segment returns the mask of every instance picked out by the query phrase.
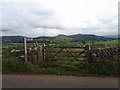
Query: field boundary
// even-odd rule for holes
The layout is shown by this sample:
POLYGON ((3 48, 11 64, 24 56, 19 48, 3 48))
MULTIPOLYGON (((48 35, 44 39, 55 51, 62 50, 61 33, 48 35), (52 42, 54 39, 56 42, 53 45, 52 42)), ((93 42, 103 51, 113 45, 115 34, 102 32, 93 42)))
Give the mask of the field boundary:
MULTIPOLYGON (((53 58, 57 60, 57 58, 56 58, 59 54, 63 52, 64 53, 70 54, 65 56, 70 57, 71 57, 72 60, 70 61, 82 61, 80 62, 85 61, 92 62, 93 60, 93 53, 94 55, 95 57, 95 54, 92 52, 95 51, 95 47, 96 48, 98 49, 96 49, 98 52, 96 53, 100 53, 101 51, 100 47, 101 48, 110 47, 110 48, 114 46, 117 47, 119 47, 120 45, 118 44, 119 45, 113 44, 109 45, 101 44, 95 44, 94 46, 94 42, 95 38, 93 36, 92 41, 91 45, 90 43, 86 43, 88 44, 83 46, 77 45, 64 45, 62 44, 58 45, 52 44, 54 45, 46 45, 44 44, 39 46, 36 40, 36 48, 35 46, 36 50, 34 51, 36 54, 37 55, 33 54, 32 55, 34 59, 34 62, 40 62, 44 60, 45 60, 45 59, 47 55, 46 53, 49 53, 50 54, 50 58, 53 58), (81 49, 78 51, 73 51, 69 49, 81 49), (81 60, 77 59, 79 58, 88 58, 85 60, 86 59, 81 60), (60 49, 57 51, 54 49, 60 49), (77 55, 73 54, 75 53, 79 55, 77 55), (81 54, 85 54, 84 56, 81 54), (51 49, 52 49, 54 50, 50 50, 51 49)), ((30 40, 25 38, 24 39, 24 57, 25 61, 28 61, 27 44, 27 40, 30 40)), ((61 55, 61 57, 63 57, 66 55, 61 55)), ((65 58, 64 60, 66 60, 65 58)))

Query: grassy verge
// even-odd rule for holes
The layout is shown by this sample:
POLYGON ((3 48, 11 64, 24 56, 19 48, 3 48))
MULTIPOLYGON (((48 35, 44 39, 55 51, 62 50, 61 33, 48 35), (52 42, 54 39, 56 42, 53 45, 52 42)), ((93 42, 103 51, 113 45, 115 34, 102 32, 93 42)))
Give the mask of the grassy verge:
POLYGON ((120 66, 120 62, 112 62, 114 61, 108 62, 92 63, 85 62, 81 63, 76 61, 71 62, 62 60, 60 61, 59 59, 58 61, 46 60, 42 62, 35 64, 37 63, 26 62, 22 62, 24 61, 17 57, 16 58, 13 54, 12 56, 9 52, 3 52, 2 65, 2 71, 5 72, 31 72, 40 74, 44 73, 45 74, 56 74, 73 75, 90 75, 88 74, 97 75, 95 74, 102 75, 113 75, 117 76, 118 74, 119 67, 117 66, 120 66))

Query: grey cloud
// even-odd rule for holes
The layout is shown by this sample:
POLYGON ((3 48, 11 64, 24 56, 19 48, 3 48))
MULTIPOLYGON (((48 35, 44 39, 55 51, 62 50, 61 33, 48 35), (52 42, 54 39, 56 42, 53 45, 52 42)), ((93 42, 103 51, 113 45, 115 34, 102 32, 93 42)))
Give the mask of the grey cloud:
POLYGON ((4 3, 3 8, 3 15, 2 20, 3 18, 3 25, 2 29, 3 35, 28 35, 32 36, 47 35, 52 35, 55 30, 57 30, 58 31, 54 33, 57 34, 62 33, 66 34, 83 33, 88 33, 101 34, 106 33, 107 35, 107 32, 112 33, 117 30, 117 25, 111 22, 117 18, 117 16, 113 16, 108 18, 106 17, 99 19, 99 20, 103 25, 104 26, 94 25, 91 24, 92 22, 88 20, 89 21, 82 22, 86 24, 86 28, 85 26, 84 28, 79 26, 74 28, 74 27, 65 26, 64 24, 58 22, 60 21, 59 17, 56 18, 56 13, 50 9, 51 10, 43 8, 42 6, 38 8, 33 4, 31 3, 4 3))
POLYGON ((46 16, 49 17, 54 15, 54 13, 49 11, 37 10, 32 10, 31 13, 42 16, 46 16))
POLYGON ((51 25, 40 25, 38 26, 33 26, 33 28, 39 28, 52 29, 59 29, 64 30, 66 29, 61 26, 51 25))
POLYGON ((7 30, 3 29, 2 32, 7 32, 11 30, 7 30))

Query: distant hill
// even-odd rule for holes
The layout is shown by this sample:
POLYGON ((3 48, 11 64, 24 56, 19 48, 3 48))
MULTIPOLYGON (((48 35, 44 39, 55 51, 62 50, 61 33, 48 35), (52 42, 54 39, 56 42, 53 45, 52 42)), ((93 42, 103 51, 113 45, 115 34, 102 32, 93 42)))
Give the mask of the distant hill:
POLYGON ((76 39, 87 40, 85 41, 90 40, 92 40, 92 37, 95 37, 96 40, 111 40, 112 38, 105 37, 101 36, 99 36, 92 34, 78 34, 74 35, 71 35, 68 37, 76 39))
MULTIPOLYGON (((71 40, 71 38, 73 42, 76 41, 74 42, 85 41, 92 40, 92 37, 95 37, 95 40, 103 40, 104 41, 109 40, 113 40, 116 38, 111 38, 102 36, 98 36, 93 34, 82 34, 68 35, 61 34, 53 37, 47 36, 41 36, 33 38, 35 40, 41 40, 41 43, 43 39, 43 41, 46 40, 51 40, 62 39, 66 40, 67 39, 71 40)), ((5 42, 23 42, 23 40, 25 36, 2 36, 2 41, 5 42)), ((31 37, 27 37, 25 38, 29 38, 31 37)))
POLYGON ((62 34, 58 34, 60 35, 56 36, 56 38, 60 38, 69 37, 69 36, 62 34))
POLYGON ((35 39, 55 39, 57 37, 53 37, 45 36, 39 36, 41 37, 32 38, 35 39))
MULTIPOLYGON (((23 41, 24 37, 25 36, 2 36, 2 41, 5 42, 5 41, 12 42, 19 41, 23 41)), ((1 38, 1 37, 0 36, 0 38, 1 38)))
POLYGON ((75 41, 81 41, 82 40, 83 41, 92 40, 92 37, 95 37, 95 40, 104 40, 102 41, 110 40, 114 40, 114 38, 105 37, 103 36, 99 36, 92 34, 82 34, 68 35, 60 34, 60 35, 53 37, 42 37, 44 36, 33 38, 36 39, 54 39, 65 38, 69 38, 67 39, 72 38, 74 42, 75 41))
POLYGON ((106 35, 102 37, 114 38, 118 38, 119 37, 120 39, 120 35, 106 35))
POLYGON ((41 36, 33 38, 34 39, 52 39, 61 38, 68 37, 66 35, 62 34, 60 34, 60 35, 52 37, 48 36, 41 36))

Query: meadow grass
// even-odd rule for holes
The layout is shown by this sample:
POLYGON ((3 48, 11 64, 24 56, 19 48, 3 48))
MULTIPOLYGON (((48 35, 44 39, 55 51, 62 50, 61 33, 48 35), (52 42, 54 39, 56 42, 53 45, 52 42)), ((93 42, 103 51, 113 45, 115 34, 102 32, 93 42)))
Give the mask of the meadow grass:
MULTIPOLYGON (((0 44, 1 47, 7 47, 5 46, 12 47, 24 47, 24 43, 4 43, 0 44)), ((99 41, 95 40, 94 44, 103 44, 107 45, 111 44, 115 45, 113 44, 118 44, 118 40, 104 41, 99 41)), ((60 43, 62 42, 58 43, 56 43, 52 42, 54 43, 51 42, 50 44, 56 44, 69 45, 75 45, 79 44, 80 46, 84 46, 84 44, 80 42, 66 42, 60 43)), ((27 43, 27 45, 28 47, 33 46, 37 45, 35 44, 37 43, 27 43)), ((92 41, 87 41, 86 40, 85 45, 88 43, 92 43, 92 41)), ((43 45, 43 43, 38 43, 39 45, 43 45)), ((48 43, 45 44, 48 45, 48 43)))
POLYGON ((62 74, 67 75, 65 74, 70 75, 90 75, 88 74, 97 75, 95 74, 102 75, 116 75, 117 77, 119 68, 118 66, 120 65, 120 62, 113 62, 115 61, 105 62, 94 63, 82 62, 82 63, 78 61, 74 61, 72 62, 68 60, 56 60, 58 61, 51 59, 53 58, 49 58, 41 62, 37 63, 28 62, 24 62, 21 58, 17 57, 13 54, 10 54, 9 51, 5 51, 4 53, 3 51, 2 66, 2 71, 5 72, 30 72, 40 74, 62 74))
MULTIPOLYGON (((73 59, 74 59, 73 57, 69 57, 66 55, 70 55, 69 53, 65 52, 65 50, 62 51, 64 52, 59 53, 59 56, 57 56, 57 60, 52 57, 51 57, 49 53, 46 53, 47 58, 43 61, 38 63, 34 63, 29 61, 30 62, 24 62, 23 59, 22 59, 18 57, 13 53, 11 55, 10 51, 14 48, 19 49, 24 49, 24 44, 22 43, 2 43, 3 47, 9 46, 7 47, 13 47, 7 50, 2 53, 2 68, 3 72, 30 72, 37 73, 42 74, 40 73, 49 74, 65 74, 74 75, 87 74, 92 74, 111 75, 118 75, 118 70, 120 70, 118 66, 120 66, 120 62, 115 62, 111 60, 110 62, 105 62, 93 63, 89 63, 86 61, 82 62, 73 60, 73 61, 67 59, 73 59), (61 57, 61 55, 67 56, 65 57, 61 57), (63 59, 65 59, 67 60, 62 60, 63 59), (60 60, 58 59, 62 59, 60 60)), ((118 44, 118 42, 117 40, 113 40, 111 41, 104 41, 106 42, 100 41, 95 41, 95 44, 118 44)), ((78 42, 70 42, 72 43, 67 43, 67 45, 71 45, 78 44, 83 45, 82 43, 78 42)), ((27 43, 27 47, 33 46, 37 45, 34 43, 27 43)), ((84 49, 70 49, 70 51, 81 51, 84 49)), ((55 51, 59 51, 61 49, 54 49, 55 51)), ((74 53, 74 55, 78 55, 80 53, 74 53)), ((89 41, 85 43, 91 43, 91 41, 89 41)), ((79 58, 79 60, 83 60, 83 58, 79 58)), ((85 56, 85 54, 82 54, 82 56, 85 56)), ((39 45, 42 45, 40 42, 39 45)), ((50 49, 53 50, 53 48, 50 49)), ((105 48, 107 47, 102 47, 105 48)), ((53 54, 55 54, 54 52, 53 54)), ((87 59, 86 57, 85 59, 87 59)))

